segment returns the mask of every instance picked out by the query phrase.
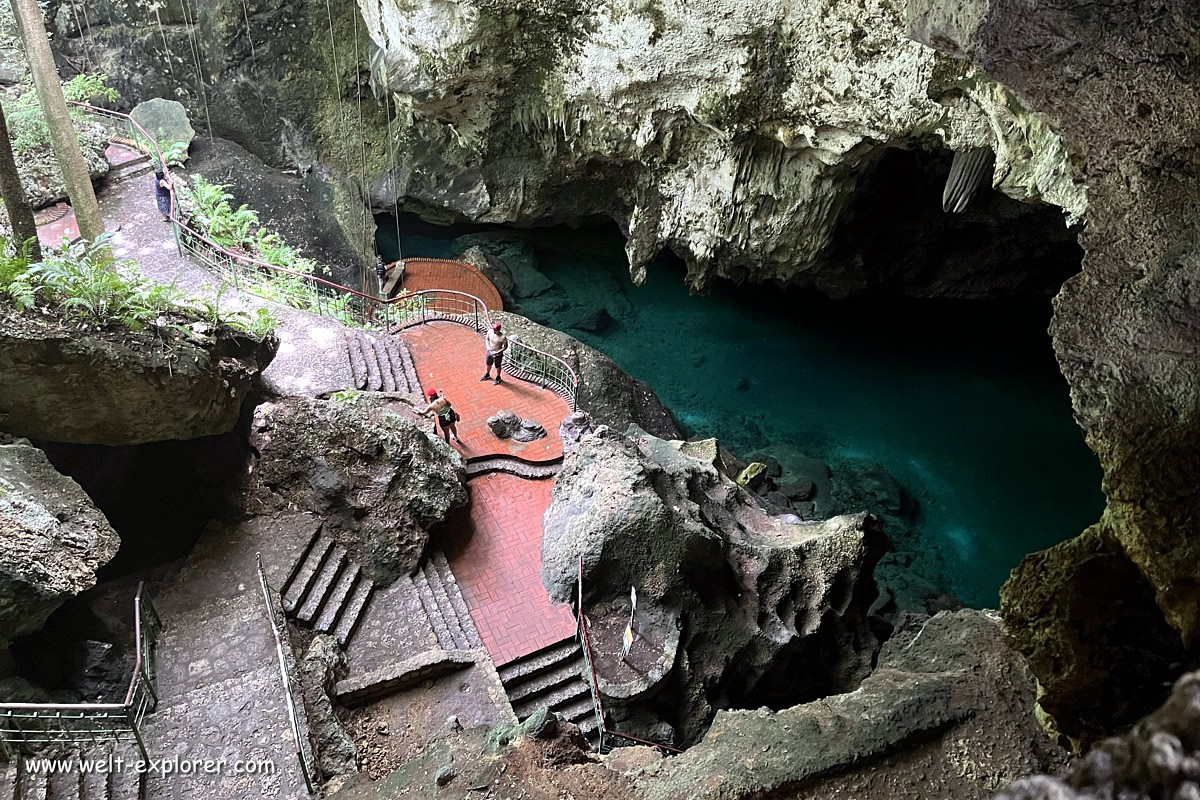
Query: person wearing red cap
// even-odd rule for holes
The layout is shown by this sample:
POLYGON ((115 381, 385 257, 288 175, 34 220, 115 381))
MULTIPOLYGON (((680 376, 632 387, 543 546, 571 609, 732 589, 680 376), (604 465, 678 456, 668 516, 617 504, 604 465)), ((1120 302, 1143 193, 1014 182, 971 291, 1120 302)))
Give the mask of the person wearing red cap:
POLYGON ((509 343, 507 337, 501 330, 501 322, 495 322, 491 324, 491 329, 486 336, 486 357, 485 361, 486 367, 485 372, 480 378, 481 382, 491 378, 490 372, 494 364, 497 373, 493 383, 498 386, 502 381, 502 362, 509 343))
POLYGON ((459 418, 456 411, 452 407, 450 402, 439 394, 436 389, 430 389, 427 394, 428 404, 419 413, 425 416, 434 416, 440 428, 443 438, 448 444, 452 436, 455 443, 461 443, 456 430, 456 424, 459 418))

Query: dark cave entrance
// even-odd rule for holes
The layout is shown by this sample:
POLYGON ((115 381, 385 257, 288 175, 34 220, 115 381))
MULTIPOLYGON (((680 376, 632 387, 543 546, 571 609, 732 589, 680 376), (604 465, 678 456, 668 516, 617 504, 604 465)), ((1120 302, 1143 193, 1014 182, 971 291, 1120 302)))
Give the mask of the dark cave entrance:
POLYGON ((98 572, 97 587, 71 599, 54 612, 40 631, 13 640, 11 650, 17 674, 49 691, 90 701, 122 702, 111 693, 125 690, 132 666, 133 600, 139 580, 156 587, 190 553, 207 525, 229 512, 252 457, 247 438, 254 402, 248 400, 237 428, 229 433, 183 441, 168 441, 118 447, 37 442, 56 470, 78 482, 122 539, 117 555, 98 572))
POLYGON ((1066 279, 1080 270, 1083 254, 1075 230, 1067 228, 1063 212, 1056 207, 1019 202, 990 187, 990 168, 966 210, 958 214, 942 211, 943 191, 954 155, 945 149, 931 151, 891 149, 865 168, 854 197, 840 219, 829 262, 860 266, 861 282, 843 287, 850 293, 971 300, 987 298, 1046 296, 1054 294, 1066 279))

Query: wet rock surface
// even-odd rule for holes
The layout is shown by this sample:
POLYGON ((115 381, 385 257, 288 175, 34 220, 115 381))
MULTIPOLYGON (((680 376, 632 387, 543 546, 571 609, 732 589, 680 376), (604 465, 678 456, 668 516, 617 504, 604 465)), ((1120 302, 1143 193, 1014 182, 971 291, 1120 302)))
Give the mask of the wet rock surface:
POLYGON ((236 425, 243 403, 274 354, 275 338, 261 340, 225 327, 197 323, 196 336, 183 336, 171 330, 135 333, 119 328, 85 332, 66 326, 49 316, 16 313, 8 305, 0 305, 0 428, 17 435, 56 442, 83 444, 127 445, 172 439, 185 439, 228 432, 236 425))
POLYGON ((43 452, 25 443, 0 445, 0 652, 12 637, 37 631, 55 609, 68 599, 95 585, 97 571, 115 555, 121 541, 106 519, 77 484, 53 469, 43 452))
POLYGON ((501 439, 511 439, 522 442, 529 442, 546 437, 546 429, 533 419, 522 419, 510 411, 502 410, 487 419, 488 426, 494 435, 501 439))
POLYGON ((326 531, 345 544, 377 583, 389 583, 415 569, 428 541, 430 529, 467 502, 464 461, 447 444, 430 436, 409 417, 371 404, 290 398, 257 408, 252 439, 261 456, 252 479, 253 511, 296 506, 323 517, 326 531))
POLYGON ((1025 559, 1002 592, 1002 610, 1044 688, 1043 707, 1071 712, 1060 721, 1064 733, 1089 740, 1154 707, 1166 690, 1145 692, 1141 681, 1125 679, 1166 656, 1141 637, 1126 638, 1126 607, 1139 609, 1132 617, 1148 622, 1143 589, 1149 584, 1160 617, 1148 630, 1173 629, 1187 657, 1175 670, 1200 662, 1200 557, 1191 543, 1200 502, 1195 483, 1200 439, 1200 331, 1193 322, 1200 263, 1195 220, 1200 211, 1200 153, 1192 144, 1200 101, 1200 24, 1193 3, 1141 1, 1100 7, 1084 2, 1021 4, 922 0, 908 4, 908 17, 916 38, 974 62, 1052 118, 1080 157, 1075 168, 1088 190, 1087 230, 1080 238, 1085 251, 1082 272, 1065 283, 1056 300, 1051 333, 1077 419, 1103 467, 1107 508, 1100 522, 1080 540, 1025 559), (1084 583, 1094 572, 1077 561, 1089 542, 1100 545, 1111 580, 1086 618, 1078 601, 1097 591, 1084 583))
POLYGON ((867 674, 877 643, 865 615, 876 594, 870 571, 886 549, 886 539, 870 515, 845 516, 814 524, 792 525, 773 518, 719 469, 716 442, 685 443, 661 440, 632 426, 625 437, 603 427, 584 437, 566 457, 543 521, 542 580, 552 598, 566 603, 575 595, 579 560, 582 556, 585 611, 628 595, 634 586, 647 619, 679 617, 682 635, 669 682, 653 698, 640 700, 639 708, 676 729, 682 742, 695 741, 716 709, 766 704, 780 706, 852 688, 867 674))

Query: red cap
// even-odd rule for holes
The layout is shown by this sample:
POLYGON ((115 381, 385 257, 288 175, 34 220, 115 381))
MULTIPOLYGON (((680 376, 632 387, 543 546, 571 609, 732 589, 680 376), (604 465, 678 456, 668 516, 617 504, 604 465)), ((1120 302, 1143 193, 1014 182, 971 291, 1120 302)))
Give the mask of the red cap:
POLYGON ((497 321, 493 323, 491 327, 493 331, 499 331, 501 328, 501 323, 497 321))
POLYGON ((427 395, 429 399, 433 399, 437 397, 438 393, 434 388, 428 391, 427 395))

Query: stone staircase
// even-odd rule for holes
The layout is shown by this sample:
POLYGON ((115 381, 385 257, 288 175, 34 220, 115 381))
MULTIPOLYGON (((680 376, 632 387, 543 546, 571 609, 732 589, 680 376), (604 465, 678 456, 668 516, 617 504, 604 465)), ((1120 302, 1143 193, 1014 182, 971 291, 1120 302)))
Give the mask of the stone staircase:
POLYGON ((500 667, 498 672, 518 720, 523 720, 544 706, 559 714, 562 718, 579 726, 584 735, 595 745, 599 738, 599 733, 589 686, 584 677, 585 662, 578 642, 573 637, 554 644, 500 667))
POLYGON ((135 747, 122 744, 93 745, 85 750, 60 750, 48 753, 45 757, 28 757, 20 762, 0 762, 0 800, 142 800, 145 796, 145 773, 135 769, 141 757, 135 747), (63 768, 50 772, 33 766, 36 762, 53 764, 63 768), (103 765, 103 772, 93 768, 86 772, 80 767, 83 762, 92 765, 103 765))
POLYGON ((542 462, 532 462, 507 454, 490 455, 467 458, 467 475, 468 479, 481 475, 497 472, 502 472, 530 480, 538 480, 556 476, 561 471, 562 457, 542 462))
POLYGON ((298 624, 334 636, 342 647, 346 647, 354 633, 374 591, 374 585, 358 564, 352 561, 344 547, 319 530, 295 565, 282 591, 283 604, 286 611, 298 624))
POLYGON ((445 650, 461 650, 482 649, 484 645, 471 617, 455 578, 444 555, 435 549, 411 578, 441 648, 445 650))
POLYGON ((353 388, 365 391, 399 393, 420 397, 421 389, 414 363, 410 352, 405 344, 395 337, 356 330, 343 331, 342 337, 353 379, 353 388))

